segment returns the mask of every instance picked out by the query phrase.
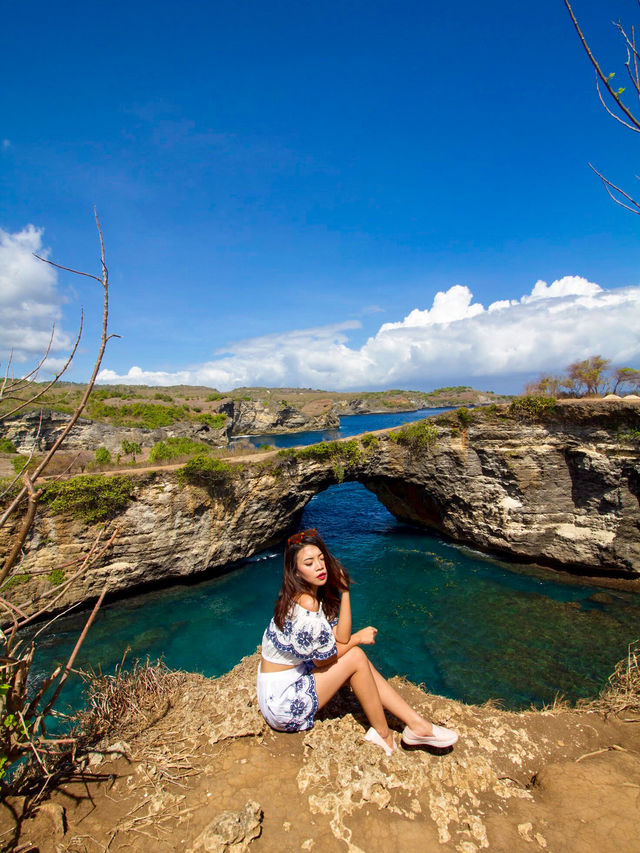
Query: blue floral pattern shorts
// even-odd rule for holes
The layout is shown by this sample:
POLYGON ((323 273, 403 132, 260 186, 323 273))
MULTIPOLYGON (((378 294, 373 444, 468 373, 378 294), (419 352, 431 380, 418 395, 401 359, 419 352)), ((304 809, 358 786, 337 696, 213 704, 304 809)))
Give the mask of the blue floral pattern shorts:
POLYGON ((261 711, 268 725, 278 731, 294 732, 310 729, 314 723, 314 716, 318 708, 318 701, 313 673, 314 665, 312 661, 304 661, 294 668, 280 672, 270 673, 263 673, 258 668, 257 687, 258 702, 261 711))

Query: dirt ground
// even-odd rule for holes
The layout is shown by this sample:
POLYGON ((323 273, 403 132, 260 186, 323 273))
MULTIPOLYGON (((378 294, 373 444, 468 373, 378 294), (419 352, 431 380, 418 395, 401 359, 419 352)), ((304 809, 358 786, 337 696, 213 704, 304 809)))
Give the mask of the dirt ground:
POLYGON ((569 853, 633 853, 640 850, 640 720, 605 719, 599 712, 561 709, 512 713, 489 706, 470 706, 428 694, 405 681, 394 681, 405 697, 435 721, 457 729, 461 741, 445 755, 399 749, 390 757, 364 740, 365 722, 347 689, 319 714, 312 731, 287 735, 268 730, 257 709, 254 684, 257 661, 255 654, 219 680, 183 673, 170 701, 154 719, 133 721, 88 757, 83 775, 60 785, 47 801, 36 806, 24 800, 3 803, 0 812, 0 838, 5 850, 47 853, 93 853, 97 851, 149 851, 155 853, 250 850, 254 853, 301 851, 408 851, 527 853, 541 850, 569 853))

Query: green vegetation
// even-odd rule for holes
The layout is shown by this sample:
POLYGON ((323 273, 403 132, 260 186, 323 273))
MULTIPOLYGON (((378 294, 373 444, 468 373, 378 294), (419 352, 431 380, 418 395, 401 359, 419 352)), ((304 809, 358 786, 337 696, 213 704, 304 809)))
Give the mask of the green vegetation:
POLYGON ((136 394, 133 392, 134 391, 107 387, 98 389, 94 388, 91 394, 91 400, 101 401, 107 399, 119 398, 120 399, 130 399, 135 398, 136 394))
POLYGON ((542 418, 554 412, 557 406, 556 399, 552 397, 530 395, 517 398, 510 404, 508 410, 509 414, 513 416, 537 419, 542 418))
POLYGON ((227 421, 227 416, 222 413, 213 415, 211 414, 206 413, 198 415, 197 420, 207 424, 211 429, 223 429, 227 421))
POLYGON ((52 512, 69 515, 77 519, 90 523, 107 520, 125 510, 133 496, 134 488, 133 482, 129 477, 119 476, 108 477, 104 475, 82 475, 65 481, 58 481, 45 486, 41 492, 41 502, 50 506, 52 512))
POLYGON ((141 445, 139 443, 131 441, 124 439, 121 444, 122 453, 125 455, 131 455, 135 463, 136 455, 141 453, 142 451, 141 445))
POLYGON ((456 410, 456 415, 460 423, 463 427, 467 427, 473 420, 473 414, 467 407, 461 407, 456 410))
POLYGON ((117 426, 132 427, 140 427, 150 429, 169 426, 178 421, 187 419, 187 408, 183 406, 169 406, 158 404, 139 402, 117 406, 98 401, 99 402, 90 401, 87 410, 87 414, 90 418, 107 421, 117 426))
POLYGON ((155 463, 168 461, 182 456, 205 455, 209 452, 208 446, 202 443, 186 437, 170 437, 155 444, 151 450, 149 458, 150 462, 155 463))
POLYGON ((2 588, 3 592, 21 585, 25 583, 29 580, 29 574, 14 574, 6 581, 2 588))
POLYGON ((15 454, 18 452, 15 446, 9 439, 5 438, 0 438, 0 452, 4 453, 15 454))
POLYGON ((13 467, 16 474, 20 474, 28 460, 28 457, 19 454, 11 460, 12 467, 13 467))
POLYGON ((95 454, 95 462, 100 465, 105 465, 110 464, 112 460, 111 455, 108 449, 102 446, 101 446, 96 449, 95 454))
POLYGON ((156 400, 160 400, 165 402, 172 403, 174 402, 173 397, 167 394, 163 393, 155 393, 153 398, 156 400))
POLYGON ((228 485, 234 475, 231 466, 219 460, 202 455, 198 455, 189 460, 184 466, 177 470, 176 475, 181 486, 188 484, 203 486, 211 490, 228 485))
POLYGON ((61 568, 56 568, 51 571, 47 576, 47 578, 52 585, 57 586, 61 585, 65 579, 65 571, 61 568))
POLYGON ((410 447, 415 450, 426 450, 438 438, 438 430, 434 423, 429 420, 424 420, 412 423, 405 426, 400 430, 396 432, 390 432, 388 436, 390 440, 399 444, 410 447))
POLYGON ((371 433, 366 433, 361 438, 361 442, 363 446, 366 450, 370 450, 376 448, 380 442, 379 437, 371 433))
POLYGON ((211 402, 218 401, 222 399, 224 399, 224 395, 219 393, 211 393, 211 394, 206 395, 205 402, 211 402))
POLYGON ((631 428, 631 429, 623 433, 619 433, 618 438, 623 441, 632 442, 640 442, 640 429, 631 428))

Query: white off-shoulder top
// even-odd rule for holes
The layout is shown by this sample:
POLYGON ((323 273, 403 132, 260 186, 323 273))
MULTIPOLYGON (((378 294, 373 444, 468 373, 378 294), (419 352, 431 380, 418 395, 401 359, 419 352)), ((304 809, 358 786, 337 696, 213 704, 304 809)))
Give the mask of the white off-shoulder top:
POLYGON ((338 652, 331 625, 324 614, 321 603, 317 612, 307 610, 296 603, 285 621, 283 628, 279 629, 272 618, 263 635, 262 642, 262 655, 265 660, 275 663, 298 665, 301 661, 314 660, 325 660, 334 656, 338 652))

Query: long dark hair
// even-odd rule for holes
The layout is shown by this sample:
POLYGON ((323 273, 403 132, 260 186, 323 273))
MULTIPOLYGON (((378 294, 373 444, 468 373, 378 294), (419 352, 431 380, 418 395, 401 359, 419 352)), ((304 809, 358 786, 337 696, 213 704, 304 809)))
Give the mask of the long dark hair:
POLYGON ((332 555, 316 530, 312 529, 296 534, 289 538, 284 555, 283 581, 274 610, 274 622, 278 628, 282 629, 293 605, 301 594, 312 592, 312 587, 304 581, 297 571, 297 554, 307 545, 314 545, 319 548, 324 557, 327 574, 326 584, 314 589, 318 599, 322 604, 325 615, 329 621, 338 617, 340 606, 340 592, 348 590, 351 582, 347 572, 339 561, 332 555))

